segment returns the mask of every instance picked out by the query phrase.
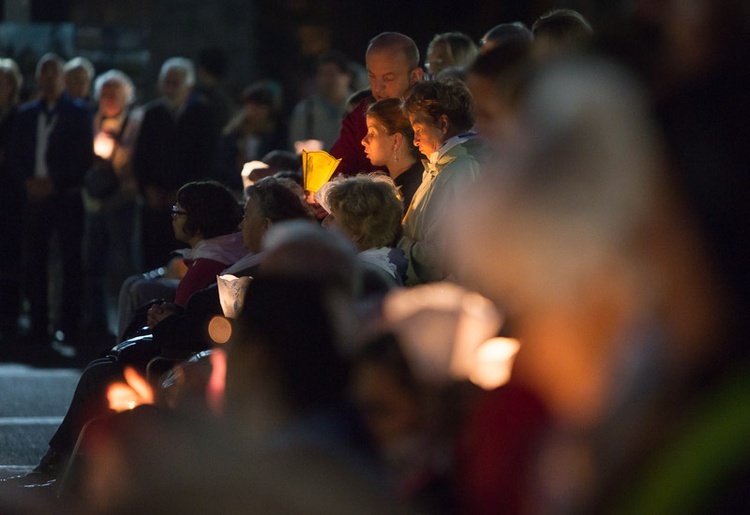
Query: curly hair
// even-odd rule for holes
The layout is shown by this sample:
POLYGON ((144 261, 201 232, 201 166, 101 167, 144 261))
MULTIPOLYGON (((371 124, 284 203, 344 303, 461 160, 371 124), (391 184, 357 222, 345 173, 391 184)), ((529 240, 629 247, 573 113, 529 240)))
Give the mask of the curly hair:
POLYGON ((234 195, 227 187, 217 181, 198 181, 188 183, 182 186, 177 193, 177 201, 186 212, 186 221, 184 227, 187 232, 193 234, 200 233, 206 239, 224 235, 237 231, 243 215, 242 209, 234 195))
POLYGON ((266 177, 257 181, 252 185, 246 188, 245 193, 247 200, 255 202, 260 208, 263 216, 275 223, 288 220, 301 219, 313 220, 312 213, 303 198, 295 190, 296 184, 290 179, 280 179, 273 177, 266 177))
POLYGON ((367 175, 359 175, 347 178, 336 179, 327 193, 327 199, 336 220, 345 232, 356 239, 355 243, 360 251, 368 249, 394 245, 401 234, 401 221, 403 214, 403 207, 392 179, 384 175, 375 173, 367 175))
POLYGON ((445 78, 420 82, 416 83, 412 88, 408 97, 404 99, 401 105, 402 110, 406 116, 419 114, 427 117, 436 123, 443 114, 447 117, 455 133, 467 132, 475 125, 475 113, 473 97, 467 87, 462 81, 451 78, 445 78))

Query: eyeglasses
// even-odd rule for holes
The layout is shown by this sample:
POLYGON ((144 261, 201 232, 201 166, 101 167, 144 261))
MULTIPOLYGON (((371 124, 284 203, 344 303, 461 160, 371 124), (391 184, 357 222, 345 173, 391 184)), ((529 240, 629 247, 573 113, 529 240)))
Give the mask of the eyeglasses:
POLYGON ((177 205, 173 205, 171 209, 171 215, 176 216, 182 215, 186 215, 188 213, 185 211, 180 209, 177 205))

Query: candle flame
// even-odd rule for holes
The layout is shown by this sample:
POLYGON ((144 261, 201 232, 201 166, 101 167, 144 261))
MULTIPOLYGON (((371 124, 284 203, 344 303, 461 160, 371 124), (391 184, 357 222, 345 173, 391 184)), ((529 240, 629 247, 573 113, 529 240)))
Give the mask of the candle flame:
POLYGON ((114 150, 114 141, 111 136, 104 132, 99 132, 96 136, 94 142, 94 151, 96 155, 104 159, 110 159, 114 150))
POLYGON ((120 412, 132 409, 143 404, 154 404, 153 390, 146 380, 132 367, 125 367, 124 371, 125 383, 121 382, 112 383, 107 392, 107 397, 110 409, 120 412))

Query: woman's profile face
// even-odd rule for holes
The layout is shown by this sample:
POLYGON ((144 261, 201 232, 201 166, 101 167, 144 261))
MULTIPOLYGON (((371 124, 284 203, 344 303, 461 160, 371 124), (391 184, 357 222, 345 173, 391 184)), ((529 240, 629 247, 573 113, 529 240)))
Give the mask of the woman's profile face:
POLYGON ((364 147, 365 153, 370 162, 375 166, 387 166, 389 161, 393 155, 394 150, 394 136, 388 134, 386 128, 371 116, 366 116, 367 132, 361 143, 364 147))
POLYGON ((421 153, 428 159, 432 153, 437 151, 445 139, 445 131, 433 120, 429 117, 420 113, 413 114, 409 113, 409 120, 414 132, 414 146, 418 147, 421 153))

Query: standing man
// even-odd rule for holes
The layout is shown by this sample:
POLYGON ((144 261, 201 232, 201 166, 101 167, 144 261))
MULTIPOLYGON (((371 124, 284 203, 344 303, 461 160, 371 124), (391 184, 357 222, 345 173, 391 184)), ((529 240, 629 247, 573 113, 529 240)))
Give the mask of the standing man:
POLYGON ((48 290, 48 272, 51 240, 54 235, 58 236, 61 265, 61 294, 57 327, 62 333, 57 337, 76 338, 81 318, 82 280, 82 242, 84 215, 81 194, 83 178, 93 159, 93 135, 91 114, 83 103, 64 94, 63 60, 55 54, 45 54, 37 64, 36 79, 40 97, 21 106, 15 119, 8 151, 11 172, 17 183, 25 191, 24 228, 25 272, 24 282, 25 293, 30 305, 31 342, 44 347, 50 342, 48 290))
POLYGON ((167 263, 170 252, 180 245, 175 239, 171 222, 170 211, 176 200, 176 192, 185 183, 207 177, 213 160, 218 138, 210 109, 192 93, 196 75, 191 61, 185 58, 174 57, 166 60, 161 69, 158 81, 161 97, 145 106, 143 119, 134 154, 134 171, 145 202, 142 214, 142 239, 144 266, 148 270, 160 267, 167 263))
POLYGON ((419 65, 420 55, 416 44, 410 37, 394 32, 384 32, 372 39, 368 46, 365 58, 371 94, 363 100, 343 119, 338 139, 331 148, 330 152, 333 156, 343 159, 335 173, 348 176, 375 170, 365 155, 361 142, 367 131, 365 114, 368 106, 376 101, 391 98, 401 98, 408 91, 410 87, 422 79, 423 72, 419 65))

